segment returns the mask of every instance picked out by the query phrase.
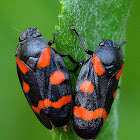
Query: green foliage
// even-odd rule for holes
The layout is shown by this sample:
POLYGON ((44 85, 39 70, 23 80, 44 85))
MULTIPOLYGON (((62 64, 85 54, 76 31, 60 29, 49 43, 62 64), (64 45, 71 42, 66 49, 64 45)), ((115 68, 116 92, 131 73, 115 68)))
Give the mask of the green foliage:
MULTIPOLYGON (((62 3, 61 13, 59 16, 59 24, 56 28, 56 49, 60 52, 65 52, 69 54, 78 61, 83 59, 86 60, 91 56, 86 55, 81 45, 80 41, 74 32, 69 27, 74 26, 81 35, 84 41, 87 48, 94 51, 102 40, 103 39, 111 39, 119 43, 125 40, 125 29, 127 18, 129 14, 130 5, 132 0, 64 0, 60 2, 62 3)), ((97 138, 97 140, 117 140, 117 128, 118 122, 117 109, 117 105, 119 94, 117 96, 114 102, 109 116, 101 132, 97 138)), ((54 140, 80 140, 73 130, 71 123, 70 123, 66 133, 63 128, 55 128, 51 131, 54 140)), ((74 89, 74 87, 77 78, 78 72, 76 73, 71 73, 72 84, 74 89)), ((75 66, 67 59, 64 60, 69 70, 75 66)))

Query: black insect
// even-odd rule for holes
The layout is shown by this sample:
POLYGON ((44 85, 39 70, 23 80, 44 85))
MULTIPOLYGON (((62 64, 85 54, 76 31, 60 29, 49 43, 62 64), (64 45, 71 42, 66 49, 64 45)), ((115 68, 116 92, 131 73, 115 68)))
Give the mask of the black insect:
POLYGON ((55 38, 49 42, 46 41, 39 31, 35 28, 31 27, 22 32, 21 35, 19 39, 20 43, 17 48, 15 53, 17 64, 17 69, 18 75, 22 88, 27 99, 29 104, 37 117, 44 126, 49 129, 53 129, 52 128, 51 122, 54 126, 59 127, 61 127, 67 124, 71 116, 72 112, 72 88, 69 73, 66 67, 62 58, 62 57, 67 56, 74 63, 76 63, 75 59, 74 61, 67 53, 60 54, 54 49, 50 47, 54 42, 55 38))
POLYGON ((85 52, 91 56, 83 65, 77 79, 75 90, 75 98, 73 110, 73 125, 74 129, 78 136, 79 136, 84 139, 91 139, 91 138, 95 139, 99 133, 109 114, 113 101, 115 97, 118 84, 124 65, 123 57, 123 53, 121 47, 125 42, 124 42, 120 45, 119 45, 111 40, 108 39, 101 42, 100 43, 98 47, 94 53, 86 48, 82 39, 81 35, 77 33, 76 29, 73 26, 72 29, 78 36, 81 42, 85 52))

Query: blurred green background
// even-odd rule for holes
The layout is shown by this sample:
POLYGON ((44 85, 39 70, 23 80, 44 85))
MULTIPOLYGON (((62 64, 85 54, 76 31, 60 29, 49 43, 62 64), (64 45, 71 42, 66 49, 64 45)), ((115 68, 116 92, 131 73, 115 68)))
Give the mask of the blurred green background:
MULTIPOLYGON (((52 140, 50 131, 45 128, 38 120, 33 113, 28 104, 25 98, 19 83, 16 71, 16 65, 15 56, 14 56, 20 34, 21 33, 15 29, 22 31, 30 27, 37 27, 43 35, 48 41, 52 39, 52 35, 55 31, 55 25, 58 25, 58 19, 57 17, 60 12, 60 6, 59 0, 43 0, 39 1, 27 0, 6 0, 4 1, 0 1, 0 62, 1 66, 0 71, 0 112, 0 140, 37 140, 52 140)), ((140 1, 136 0, 132 4, 129 18, 127 23, 126 36, 126 40, 128 40, 126 46, 125 67, 123 72, 121 90, 120 99, 118 109, 119 117, 119 121, 118 140, 124 140, 139 139, 140 137, 139 131, 140 127, 140 94, 139 90, 140 82, 140 45, 139 41, 140 33, 140 1)))

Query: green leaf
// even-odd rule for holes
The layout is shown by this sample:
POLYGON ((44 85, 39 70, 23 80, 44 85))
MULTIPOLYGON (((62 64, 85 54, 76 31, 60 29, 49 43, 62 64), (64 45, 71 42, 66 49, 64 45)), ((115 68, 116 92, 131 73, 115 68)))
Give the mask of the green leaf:
MULTIPOLYGON (((94 51, 98 46, 102 39, 110 39, 116 42, 120 43, 125 40, 126 40, 125 35, 126 31, 125 30, 127 19, 129 15, 130 6, 131 4, 131 0, 62 0, 61 3, 62 4, 61 13, 59 16, 59 24, 56 28, 56 48, 58 52, 65 52, 71 55, 76 61, 83 60, 87 60, 90 56, 85 53, 79 40, 75 33, 69 27, 74 26, 81 35, 84 41, 87 48, 94 51)), ((113 104, 110 114, 103 127, 100 133, 96 139, 99 140, 117 140, 118 117, 117 112, 117 107, 119 96, 119 92, 117 92, 117 95, 113 104)), ((63 128, 54 128, 51 132, 54 140, 80 140, 80 139, 73 130, 71 122, 70 121, 66 133, 63 128)), ((73 89, 75 86, 75 84, 79 71, 75 73, 70 73, 73 89)), ((74 68, 74 65, 65 57, 65 63, 69 70, 70 69, 74 68)), ((124 46, 123 49, 124 51, 124 46)))

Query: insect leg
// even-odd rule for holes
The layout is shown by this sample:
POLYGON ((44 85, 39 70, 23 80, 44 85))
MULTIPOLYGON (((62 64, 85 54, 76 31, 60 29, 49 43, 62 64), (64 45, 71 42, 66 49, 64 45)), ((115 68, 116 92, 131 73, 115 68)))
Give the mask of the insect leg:
POLYGON ((54 44, 55 38, 55 33, 53 33, 53 40, 50 40, 48 43, 49 46, 52 46, 50 45, 54 44))
POLYGON ((87 54, 92 55, 94 52, 90 50, 88 50, 85 46, 84 42, 81 35, 79 34, 78 33, 74 27, 75 26, 71 26, 71 28, 77 35, 80 40, 81 43, 84 50, 87 54))
POLYGON ((76 68, 75 66, 74 70, 70 70, 68 71, 75 72, 76 72, 80 66, 82 66, 84 64, 84 60, 80 61, 77 61, 70 56, 69 54, 65 53, 61 53, 60 56, 62 57, 66 57, 67 56, 72 63, 76 64, 77 62, 76 68))

